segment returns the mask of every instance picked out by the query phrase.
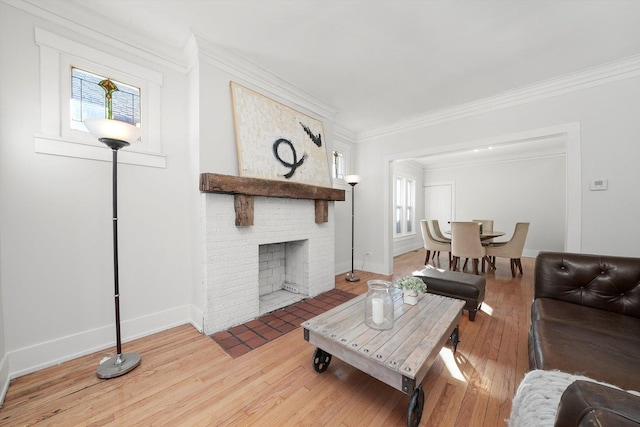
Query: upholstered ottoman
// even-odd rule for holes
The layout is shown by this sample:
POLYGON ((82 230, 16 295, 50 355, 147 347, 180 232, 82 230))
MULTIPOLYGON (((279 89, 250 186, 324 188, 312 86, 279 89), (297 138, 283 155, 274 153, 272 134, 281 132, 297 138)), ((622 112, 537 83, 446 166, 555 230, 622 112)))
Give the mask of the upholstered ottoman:
POLYGON ((485 294, 486 281, 484 277, 476 275, 453 271, 445 270, 441 270, 429 266, 420 272, 414 272, 414 277, 420 277, 427 285, 427 292, 435 294, 464 300, 466 303, 464 309, 468 310, 470 320, 474 322, 477 311, 484 300, 485 294))

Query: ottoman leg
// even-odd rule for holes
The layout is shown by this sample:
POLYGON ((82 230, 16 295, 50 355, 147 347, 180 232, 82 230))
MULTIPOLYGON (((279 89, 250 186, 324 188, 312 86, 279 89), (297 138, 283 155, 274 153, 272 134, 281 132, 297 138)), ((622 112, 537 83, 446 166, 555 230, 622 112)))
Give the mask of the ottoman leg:
POLYGON ((477 309, 472 309, 474 310, 469 310, 469 320, 471 321, 475 321, 476 313, 477 313, 477 309))

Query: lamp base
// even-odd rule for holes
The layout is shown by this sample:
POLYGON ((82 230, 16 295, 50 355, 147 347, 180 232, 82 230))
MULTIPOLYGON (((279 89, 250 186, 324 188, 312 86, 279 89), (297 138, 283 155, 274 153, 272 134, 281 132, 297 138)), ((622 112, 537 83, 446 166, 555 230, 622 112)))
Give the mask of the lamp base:
POLYGON ((348 273, 347 272, 346 279, 349 282, 355 282, 360 280, 360 278, 352 272, 348 273))
POLYGON ((124 375, 139 366, 141 362, 141 355, 137 353, 125 353, 109 359, 98 366, 96 373, 99 379, 108 379, 124 375))

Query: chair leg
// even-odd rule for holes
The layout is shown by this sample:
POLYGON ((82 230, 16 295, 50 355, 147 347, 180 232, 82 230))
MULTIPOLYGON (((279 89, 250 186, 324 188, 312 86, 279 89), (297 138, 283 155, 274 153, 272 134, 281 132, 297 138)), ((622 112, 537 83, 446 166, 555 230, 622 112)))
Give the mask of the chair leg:
POLYGON ((465 258, 465 261, 462 268, 463 271, 466 270, 468 262, 469 259, 467 258, 465 258))
POLYGON ((450 251, 449 253, 449 270, 453 269, 452 268, 452 256, 450 251))
MULTIPOLYGON (((486 256, 483 259, 483 273, 484 271, 484 262, 486 261, 490 270, 496 270, 495 263, 495 262, 496 261, 492 261, 492 257, 486 256)), ((495 256, 494 259, 495 260, 495 256)))
POLYGON ((523 273, 522 267, 521 260, 519 257, 517 260, 516 258, 517 265, 519 269, 520 274, 522 275, 523 273))
POLYGON ((479 259, 477 258, 473 258, 475 259, 472 259, 473 268, 473 272, 475 275, 479 275, 479 268, 478 270, 479 264, 479 259))
POLYGON ((511 269, 512 275, 512 277, 516 277, 516 266, 515 259, 511 259, 510 262, 511 269))

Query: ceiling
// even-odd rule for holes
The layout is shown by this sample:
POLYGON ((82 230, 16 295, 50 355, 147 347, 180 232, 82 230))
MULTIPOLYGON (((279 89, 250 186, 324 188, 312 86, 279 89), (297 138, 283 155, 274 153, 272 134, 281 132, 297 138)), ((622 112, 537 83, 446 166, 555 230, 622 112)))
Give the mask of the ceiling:
POLYGON ((501 143, 478 146, 472 149, 456 150, 420 157, 414 157, 402 160, 416 164, 424 170, 432 170, 483 165, 499 162, 529 160, 566 155, 567 149, 565 135, 551 135, 547 136, 515 141, 506 141, 501 143))
MULTIPOLYGON (((127 28, 144 34, 136 43, 153 40, 175 49, 181 49, 192 33, 243 56, 318 99, 336 107, 335 122, 357 133, 390 125, 400 120, 491 96, 538 82, 640 54, 640 1, 598 0, 457 0, 83 0, 26 0, 64 16, 65 10, 85 16, 87 26, 106 28, 104 22, 114 23, 112 28, 127 28)), ((111 31, 113 37, 127 38, 127 32, 111 31)))

